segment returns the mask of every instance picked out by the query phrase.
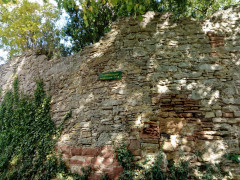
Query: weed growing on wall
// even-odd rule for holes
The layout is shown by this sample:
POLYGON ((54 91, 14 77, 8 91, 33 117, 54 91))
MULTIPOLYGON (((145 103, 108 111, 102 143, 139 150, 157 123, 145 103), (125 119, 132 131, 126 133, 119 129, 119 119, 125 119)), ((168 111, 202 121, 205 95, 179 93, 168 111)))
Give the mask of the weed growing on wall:
MULTIPOLYGON (((50 116, 50 97, 43 90, 43 85, 42 81, 38 80, 36 89, 33 98, 23 94, 19 95, 19 89, 18 80, 15 78, 13 85, 13 90, 6 93, 3 100, 0 105, 0 179, 8 179, 12 180, 21 179, 32 179, 45 180, 57 177, 70 177, 68 176, 77 177, 77 176, 70 173, 63 162, 55 154, 54 148, 58 131, 50 116)), ((74 179, 81 179, 79 177, 74 179)))
POLYGON ((232 153, 227 153, 226 155, 225 153, 225 158, 232 161, 232 162, 236 163, 240 163, 240 155, 232 153))

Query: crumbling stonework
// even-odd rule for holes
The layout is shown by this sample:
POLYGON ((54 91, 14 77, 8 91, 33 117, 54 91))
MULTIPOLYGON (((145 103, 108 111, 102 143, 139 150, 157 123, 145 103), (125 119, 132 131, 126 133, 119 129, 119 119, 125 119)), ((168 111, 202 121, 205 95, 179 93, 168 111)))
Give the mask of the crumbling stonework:
MULTIPOLYGON (((163 149, 168 158, 178 159, 181 154, 192 157, 197 150, 204 152, 203 157, 204 161, 217 162, 224 161, 225 169, 234 174, 236 179, 239 178, 239 164, 234 164, 224 159, 223 155, 229 152, 239 154, 240 136, 240 32, 240 5, 216 13, 208 19, 200 22, 189 18, 174 20, 169 13, 161 14, 150 12, 145 15, 142 22, 132 18, 121 19, 114 23, 111 32, 107 33, 101 41, 85 48, 81 53, 66 58, 54 59, 48 61, 46 56, 31 52, 27 52, 0 67, 0 85, 4 91, 10 88, 15 74, 19 77, 21 88, 26 93, 31 94, 35 86, 34 82, 39 76, 45 83, 45 87, 52 97, 51 106, 53 120, 58 126, 68 111, 72 110, 72 117, 65 122, 63 134, 59 140, 57 148, 72 171, 81 173, 81 168, 91 165, 95 172, 91 179, 98 179, 103 172, 108 173, 111 178, 117 177, 123 169, 117 162, 112 149, 112 142, 124 139, 136 160, 140 160, 147 156, 157 154, 164 140, 163 149), (122 78, 118 80, 98 80, 98 73, 122 71, 122 78)), ((199 163, 196 158, 192 158, 191 163, 199 163)))

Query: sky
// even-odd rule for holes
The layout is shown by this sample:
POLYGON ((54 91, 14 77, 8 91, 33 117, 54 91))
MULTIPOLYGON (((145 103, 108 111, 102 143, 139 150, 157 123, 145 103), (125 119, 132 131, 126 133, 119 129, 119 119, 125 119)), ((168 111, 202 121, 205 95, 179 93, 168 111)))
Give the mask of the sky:
MULTIPOLYGON (((56 26, 60 29, 62 27, 66 24, 66 17, 68 16, 64 10, 59 21, 57 23, 56 21, 56 26)), ((1 60, 1 58, 0 59, 0 65, 5 63, 7 59, 7 56, 8 52, 3 50, 3 49, 0 48, 0 57, 1 57, 4 59, 5 60, 1 60)), ((42 0, 28 0, 31 2, 36 2, 40 4, 44 3, 43 2, 42 0)), ((56 6, 57 6, 57 4, 55 0, 49 0, 49 2, 56 6)))

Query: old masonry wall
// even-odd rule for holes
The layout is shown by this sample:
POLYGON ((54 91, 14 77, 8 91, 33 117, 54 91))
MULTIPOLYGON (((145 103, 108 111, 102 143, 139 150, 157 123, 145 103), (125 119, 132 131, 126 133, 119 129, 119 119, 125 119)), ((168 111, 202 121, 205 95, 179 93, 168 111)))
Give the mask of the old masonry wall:
MULTIPOLYGON (((43 79, 46 89, 52 97, 51 105, 53 121, 58 125, 66 114, 72 109, 72 116, 64 125, 64 131, 58 143, 57 148, 72 171, 80 173, 82 168, 91 165, 95 172, 91 179, 98 179, 102 173, 106 173, 112 178, 116 177, 121 173, 122 168, 115 159, 112 146, 112 141, 125 141, 137 160, 143 159, 147 156, 155 156, 165 138, 163 149, 168 158, 178 159, 183 154, 191 158, 197 150, 204 152, 203 157, 205 161, 216 162, 225 161, 225 169, 239 178, 239 164, 234 164, 230 161, 224 160, 223 155, 229 152, 239 154, 240 136, 240 42, 240 6, 236 6, 217 12, 209 18, 200 22, 189 18, 175 21, 169 13, 161 14, 149 12, 145 15, 142 22, 132 18, 121 19, 114 23, 111 32, 107 33, 99 42, 87 47, 80 53, 66 58, 54 59, 48 61, 46 55, 40 55, 34 52, 27 52, 13 59, 0 67, 0 84, 4 92, 10 88, 15 74, 19 77, 21 89, 26 93, 32 94, 35 80, 39 77, 43 79), (118 80, 98 80, 98 74, 112 71, 122 71, 122 78, 118 80)), ((192 158, 192 163, 198 163, 196 158, 192 158)))

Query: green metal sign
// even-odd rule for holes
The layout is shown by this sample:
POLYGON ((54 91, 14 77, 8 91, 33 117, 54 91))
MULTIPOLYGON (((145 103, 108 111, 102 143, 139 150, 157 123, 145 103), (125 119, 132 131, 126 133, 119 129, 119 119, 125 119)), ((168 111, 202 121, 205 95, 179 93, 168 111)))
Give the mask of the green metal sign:
POLYGON ((117 79, 121 79, 122 72, 121 71, 117 71, 115 72, 111 72, 103 73, 99 73, 99 80, 108 80, 117 79))

